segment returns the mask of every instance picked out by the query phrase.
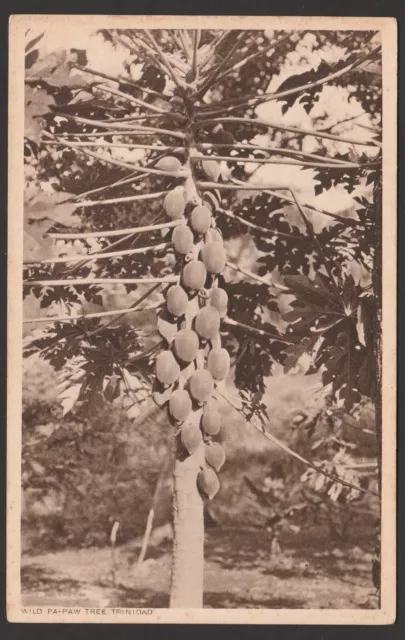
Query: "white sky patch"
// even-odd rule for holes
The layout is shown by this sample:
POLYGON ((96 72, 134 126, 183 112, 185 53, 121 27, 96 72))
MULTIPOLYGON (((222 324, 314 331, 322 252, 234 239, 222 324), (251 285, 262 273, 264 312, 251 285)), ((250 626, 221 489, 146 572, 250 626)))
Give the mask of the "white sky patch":
MULTIPOLYGON (((69 29, 64 30, 46 31, 38 46, 43 50, 45 55, 60 49, 65 49, 68 51, 72 48, 85 50, 88 60, 88 67, 113 75, 122 74, 124 71, 124 64, 131 55, 128 49, 120 45, 116 47, 109 42, 105 40, 103 36, 94 32, 94 28, 89 29, 84 26, 73 31, 69 29)), ((41 33, 41 29, 33 29, 29 36, 30 39, 41 33)))
POLYGON ((124 148, 116 147, 111 147, 111 155, 113 159, 122 160, 129 163, 133 163, 137 164, 146 156, 145 150, 139 149, 124 148))

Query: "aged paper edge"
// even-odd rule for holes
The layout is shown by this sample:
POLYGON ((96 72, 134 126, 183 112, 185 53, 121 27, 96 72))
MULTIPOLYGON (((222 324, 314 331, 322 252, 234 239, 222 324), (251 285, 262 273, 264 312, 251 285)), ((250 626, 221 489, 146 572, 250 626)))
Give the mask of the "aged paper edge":
POLYGON ((10 622, 111 623, 177 623, 272 624, 390 624, 395 621, 396 609, 396 255, 397 87, 397 24, 394 18, 380 17, 175 16, 40 15, 11 15, 9 29, 9 153, 8 247, 8 368, 7 391, 8 396, 7 499, 7 617, 10 622), (383 99, 383 213, 383 359, 382 530, 382 571, 381 608, 377 610, 211 609, 130 609, 131 613, 118 613, 112 609, 95 610, 76 607, 72 610, 65 607, 34 607, 24 614, 20 602, 21 421, 22 371, 22 295, 23 183, 24 75, 24 34, 29 27, 63 29, 85 26, 90 31, 96 28, 130 28, 132 24, 138 28, 263 28, 265 24, 275 29, 380 30, 382 35, 383 99))

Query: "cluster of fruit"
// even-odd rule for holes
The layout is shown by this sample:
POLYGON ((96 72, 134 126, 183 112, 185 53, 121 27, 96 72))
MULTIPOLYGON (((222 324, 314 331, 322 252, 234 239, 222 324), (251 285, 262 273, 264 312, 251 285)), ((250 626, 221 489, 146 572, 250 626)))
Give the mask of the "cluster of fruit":
POLYGON ((203 495, 211 499, 219 489, 219 481, 216 474, 224 464, 225 454, 221 445, 213 440, 221 429, 221 417, 213 395, 217 385, 227 377, 230 367, 230 359, 227 350, 221 347, 220 324, 227 311, 228 298, 226 292, 217 286, 217 276, 225 269, 226 255, 221 233, 215 227, 215 221, 210 207, 204 204, 197 204, 188 198, 185 187, 176 187, 166 195, 164 206, 167 216, 173 220, 182 218, 183 222, 173 229, 171 240, 181 271, 178 284, 172 285, 166 293, 166 313, 174 329, 169 341, 168 349, 161 352, 156 358, 156 375, 158 382, 167 393, 169 418, 176 428, 184 451, 191 456, 204 443, 205 462, 197 477, 198 488, 203 495))

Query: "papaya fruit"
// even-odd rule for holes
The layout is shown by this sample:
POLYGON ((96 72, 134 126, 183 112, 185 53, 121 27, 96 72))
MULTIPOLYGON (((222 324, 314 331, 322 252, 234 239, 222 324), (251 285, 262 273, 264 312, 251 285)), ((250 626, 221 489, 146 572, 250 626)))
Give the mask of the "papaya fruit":
POLYGON ((210 467, 206 467, 199 472, 197 476, 197 486, 201 494, 211 500, 216 494, 220 490, 220 485, 219 480, 215 471, 210 467))
POLYGON ((218 312, 214 307, 206 306, 201 309, 198 313, 195 319, 195 330, 202 339, 207 340, 211 340, 216 337, 219 331, 220 327, 220 316, 218 312))
POLYGON ((179 285, 174 285, 167 291, 166 302, 167 309, 169 313, 175 317, 182 316, 186 312, 188 304, 188 297, 186 293, 183 288, 179 285))
POLYGON ((156 375, 158 380, 164 385, 170 385, 174 383, 177 379, 180 373, 180 366, 176 361, 171 351, 166 350, 161 352, 156 359, 156 375))
POLYGON ((215 469, 216 472, 219 472, 223 465, 226 459, 225 452, 223 448, 218 442, 213 442, 205 446, 205 459, 208 464, 215 469))
POLYGON ((167 193, 164 200, 164 208, 167 215, 171 220, 180 219, 183 215, 185 210, 186 204, 184 188, 180 186, 175 188, 167 193))
POLYGON ((194 208, 191 212, 190 217, 190 226, 196 233, 201 234, 205 234, 208 230, 211 224, 212 217, 211 212, 208 207, 203 205, 199 205, 194 208))
POLYGON ((203 160, 201 164, 202 164, 202 168, 207 177, 211 180, 217 182, 220 176, 221 172, 220 166, 218 161, 209 159, 210 160, 203 160))
POLYGON ((182 225, 174 228, 172 235, 171 240, 174 250, 181 255, 185 255, 189 253, 193 247, 194 243, 194 239, 193 234, 190 228, 186 225, 182 225))
POLYGON ((166 171, 173 172, 177 172, 181 169, 182 165, 180 161, 177 157, 171 156, 166 156, 159 159, 155 166, 157 168, 166 171))
POLYGON ((181 329, 177 334, 174 339, 174 351, 176 356, 181 360, 188 363, 192 361, 196 358, 199 347, 199 340, 198 336, 195 331, 188 329, 181 329))
POLYGON ((218 242, 222 244, 223 244, 223 238, 221 232, 216 228, 209 228, 207 232, 207 241, 210 242, 218 242))
POLYGON ((224 289, 219 288, 215 288, 211 290, 210 301, 210 305, 216 309, 221 317, 223 317, 227 314, 228 296, 224 289))
POLYGON ((226 251, 224 247, 218 242, 211 241, 204 245, 201 251, 201 258, 206 268, 208 273, 214 274, 218 274, 222 272, 225 267, 226 261, 226 251))
POLYGON ((189 379, 189 390, 190 394, 195 401, 200 402, 205 402, 211 397, 214 390, 214 382, 212 376, 209 371, 203 369, 199 369, 192 373, 189 379))
POLYGON ((186 288, 192 291, 195 291, 203 288, 206 280, 207 274, 206 268, 203 262, 196 260, 192 260, 186 264, 182 272, 182 282, 186 288))
POLYGON ((201 420, 201 427, 205 434, 210 436, 214 436, 218 434, 220 430, 221 426, 221 416, 219 412, 215 401, 209 400, 205 406, 201 420))
POLYGON ((198 448, 202 442, 202 434, 199 428, 193 425, 186 425, 181 431, 180 437, 183 446, 187 451, 191 456, 198 448))
POLYGON ((216 348, 211 350, 208 356, 207 363, 207 369, 211 374, 215 380, 222 380, 226 378, 229 372, 230 368, 230 358, 229 354, 227 350, 223 348, 216 348))
POLYGON ((192 402, 188 392, 182 389, 178 389, 172 393, 171 397, 169 401, 169 410, 170 414, 173 418, 179 422, 182 422, 188 417, 192 410, 192 402))

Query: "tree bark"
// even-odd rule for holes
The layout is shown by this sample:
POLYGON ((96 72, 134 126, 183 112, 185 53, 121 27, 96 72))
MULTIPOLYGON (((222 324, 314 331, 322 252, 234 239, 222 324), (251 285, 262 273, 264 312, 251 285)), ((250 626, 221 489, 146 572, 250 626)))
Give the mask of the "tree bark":
POLYGON ((203 608, 203 584, 204 540, 203 502, 197 487, 197 476, 204 459, 204 446, 202 445, 193 455, 183 458, 181 451, 177 451, 173 474, 174 485, 173 492, 173 547, 170 604, 170 608, 203 608))

